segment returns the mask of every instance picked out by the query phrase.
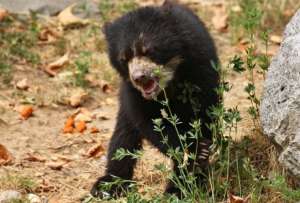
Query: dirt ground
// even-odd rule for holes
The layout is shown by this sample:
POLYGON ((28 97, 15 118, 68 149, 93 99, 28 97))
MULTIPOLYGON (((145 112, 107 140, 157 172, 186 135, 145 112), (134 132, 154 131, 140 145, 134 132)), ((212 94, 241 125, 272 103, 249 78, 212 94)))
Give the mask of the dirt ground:
MULTIPOLYGON (((106 160, 104 152, 96 157, 87 157, 88 152, 93 146, 101 145, 106 151, 109 139, 113 132, 118 106, 117 98, 118 90, 116 77, 107 84, 111 86, 111 91, 105 93, 100 85, 83 90, 89 94, 86 100, 78 107, 73 107, 60 101, 69 97, 79 89, 65 82, 64 72, 52 78, 40 68, 33 68, 26 63, 16 63, 14 70, 11 86, 1 88, 0 95, 0 143, 6 147, 13 157, 12 164, 0 167, 0 177, 15 175, 23 176, 31 178, 38 184, 34 192, 41 197, 45 197, 51 202, 71 203, 78 202, 89 190, 96 178, 104 173, 106 160), (67 118, 80 108, 86 108, 92 116, 91 121, 87 123, 87 129, 82 133, 62 133, 67 118), (33 116, 26 120, 20 119, 18 108, 26 101, 34 98, 33 106, 34 110, 33 116), (14 84, 27 77, 29 87, 26 91, 18 89, 14 84), (97 127, 100 131, 96 133, 89 132, 92 127, 97 127)), ((157 194, 163 190, 164 182, 164 177, 154 169, 154 164, 170 162, 157 151, 146 143, 145 152, 137 167, 135 178, 142 187, 140 192, 146 191, 150 194, 157 194)), ((224 98, 227 106, 238 106, 243 118, 240 124, 238 135, 247 135, 251 134, 250 124, 251 120, 246 112, 249 103, 243 90, 247 83, 247 75, 239 75, 229 72, 228 79, 233 85, 233 90, 224 98)), ((208 20, 208 25, 216 42, 221 61, 225 67, 229 59, 239 52, 238 46, 233 45, 228 32, 217 32, 208 20)), ((103 74, 103 67, 109 67, 107 57, 104 51, 99 51, 94 57, 96 61, 95 69, 90 75, 103 74)), ((44 53, 45 48, 39 47, 40 52, 44 61, 53 61, 53 55, 44 53)), ((262 86, 262 75, 256 74, 258 91, 261 92, 262 86)), ((80 35, 80 30, 71 30, 66 36, 70 38, 80 35)), ((0 190, 7 189, 4 185, 0 186, 0 190)), ((279 46, 273 45, 275 50, 279 46)))

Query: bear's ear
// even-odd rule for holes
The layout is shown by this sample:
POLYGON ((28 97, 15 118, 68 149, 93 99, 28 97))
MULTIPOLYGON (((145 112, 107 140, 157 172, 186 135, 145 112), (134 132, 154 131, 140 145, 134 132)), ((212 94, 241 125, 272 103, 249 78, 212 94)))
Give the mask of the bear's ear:
POLYGON ((102 29, 101 29, 103 34, 107 36, 107 35, 112 24, 111 22, 107 22, 103 25, 102 29))

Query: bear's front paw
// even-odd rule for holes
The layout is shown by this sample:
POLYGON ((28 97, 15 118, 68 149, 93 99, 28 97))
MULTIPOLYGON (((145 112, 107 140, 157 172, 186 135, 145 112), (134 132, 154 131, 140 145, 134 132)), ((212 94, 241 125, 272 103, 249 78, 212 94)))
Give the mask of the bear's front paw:
POLYGON ((176 196, 180 199, 184 198, 183 197, 181 190, 177 187, 171 182, 169 182, 165 190, 165 194, 175 195, 176 196))
POLYGON ((115 178, 109 175, 105 175, 97 180, 95 184, 93 186, 90 192, 92 196, 103 199, 104 198, 118 197, 121 196, 124 191, 126 191, 126 184, 114 183, 119 181, 115 181, 115 178))

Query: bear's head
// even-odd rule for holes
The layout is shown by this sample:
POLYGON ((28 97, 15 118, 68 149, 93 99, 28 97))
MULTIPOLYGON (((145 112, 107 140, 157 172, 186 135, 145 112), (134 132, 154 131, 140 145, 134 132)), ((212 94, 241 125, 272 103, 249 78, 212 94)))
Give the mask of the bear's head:
POLYGON ((161 92, 163 88, 166 88, 174 77, 177 69, 184 60, 183 52, 185 53, 183 36, 186 35, 185 31, 180 29, 176 24, 175 18, 171 18, 167 8, 163 9, 159 9, 154 7, 145 7, 129 13, 111 23, 106 24, 104 28, 104 32, 108 46, 109 57, 112 65, 120 74, 123 79, 129 81, 141 94, 145 99, 150 100, 156 98, 161 92))

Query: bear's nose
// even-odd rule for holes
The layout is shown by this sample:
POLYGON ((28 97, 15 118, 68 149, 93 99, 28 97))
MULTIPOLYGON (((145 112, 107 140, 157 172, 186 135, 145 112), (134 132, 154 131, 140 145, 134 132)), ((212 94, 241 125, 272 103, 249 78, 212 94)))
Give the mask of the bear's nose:
POLYGON ((141 72, 137 72, 132 75, 132 79, 135 83, 140 84, 142 85, 147 83, 149 79, 149 78, 145 73, 141 72))

